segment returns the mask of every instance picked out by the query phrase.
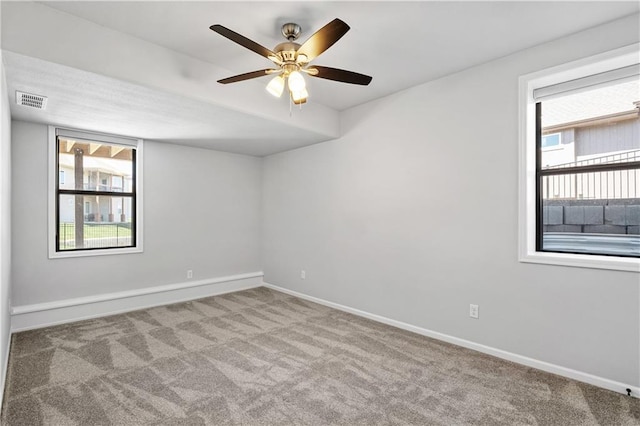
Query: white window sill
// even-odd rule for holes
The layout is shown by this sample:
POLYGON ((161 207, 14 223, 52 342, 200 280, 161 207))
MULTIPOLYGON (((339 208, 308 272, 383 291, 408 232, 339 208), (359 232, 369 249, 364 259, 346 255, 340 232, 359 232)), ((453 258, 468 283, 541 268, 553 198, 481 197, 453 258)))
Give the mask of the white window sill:
POLYGON ((128 248, 97 249, 89 250, 68 251, 50 252, 49 255, 49 259, 68 258, 72 258, 94 256, 114 255, 125 254, 142 253, 143 251, 142 247, 130 247, 128 248))
POLYGON ((567 253, 535 252, 531 252, 520 256, 520 262, 575 267, 601 269, 634 272, 640 273, 640 259, 611 256, 591 255, 587 255, 567 253))

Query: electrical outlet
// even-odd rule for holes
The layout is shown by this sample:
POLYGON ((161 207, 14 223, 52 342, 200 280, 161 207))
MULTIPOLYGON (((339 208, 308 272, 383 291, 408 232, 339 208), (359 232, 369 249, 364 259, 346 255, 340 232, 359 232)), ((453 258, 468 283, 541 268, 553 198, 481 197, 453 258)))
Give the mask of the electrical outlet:
POLYGON ((193 278, 193 271, 191 270, 187 270, 187 278, 189 279, 193 278))
POLYGON ((470 304, 469 307, 469 316, 472 318, 478 319, 479 317, 479 305, 474 304, 470 304))
POLYGON ((300 278, 304 280, 305 278, 306 280, 306 272, 305 270, 301 270, 300 277, 300 278))

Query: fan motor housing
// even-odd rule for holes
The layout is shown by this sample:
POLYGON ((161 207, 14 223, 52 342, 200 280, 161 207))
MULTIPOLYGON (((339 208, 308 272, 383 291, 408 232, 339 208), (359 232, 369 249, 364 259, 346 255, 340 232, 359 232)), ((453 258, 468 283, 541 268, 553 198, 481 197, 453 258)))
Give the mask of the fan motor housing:
POLYGON ((296 53, 298 49, 299 49, 301 45, 297 43, 293 42, 284 42, 279 44, 274 48, 274 52, 281 56, 284 62, 292 61, 296 61, 296 53))

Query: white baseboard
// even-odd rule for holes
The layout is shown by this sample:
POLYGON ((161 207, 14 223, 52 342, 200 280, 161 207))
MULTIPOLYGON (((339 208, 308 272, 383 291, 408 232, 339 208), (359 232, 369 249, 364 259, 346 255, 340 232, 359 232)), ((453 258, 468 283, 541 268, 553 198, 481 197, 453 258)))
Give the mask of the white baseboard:
POLYGON ((157 306, 187 301, 261 286, 263 273, 259 272, 251 273, 173 284, 133 290, 29 305, 16 306, 11 309, 11 333, 16 332, 127 312, 157 306))
POLYGON ((409 324, 332 302, 267 283, 262 283, 265 287, 333 308, 395 327, 480 352, 523 365, 572 379, 627 395, 626 389, 630 389, 633 397, 640 398, 640 387, 630 385, 557 365, 520 355, 445 334, 409 324))

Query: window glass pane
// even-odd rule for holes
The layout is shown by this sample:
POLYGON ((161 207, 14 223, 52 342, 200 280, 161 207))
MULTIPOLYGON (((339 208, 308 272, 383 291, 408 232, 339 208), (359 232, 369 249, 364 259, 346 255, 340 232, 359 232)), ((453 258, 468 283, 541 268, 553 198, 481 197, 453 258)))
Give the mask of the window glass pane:
POLYGON ((89 196, 61 194, 59 198, 59 245, 58 250, 66 250, 100 248, 121 247, 129 247, 133 246, 132 234, 133 230, 132 215, 133 211, 132 196, 89 196))
POLYGON ((622 164, 640 161, 640 119, 638 113, 640 97, 640 79, 610 85, 542 102, 542 113, 541 168, 547 173, 540 181, 542 235, 541 242, 542 250, 549 251, 630 256, 640 256, 640 167, 632 165, 620 170, 606 170, 606 166, 617 167, 622 164), (557 136, 558 145, 551 148, 549 144, 557 136), (554 169, 566 169, 560 174, 552 174, 554 169), (588 168, 595 165, 599 168, 588 168))
POLYGON ((544 250, 566 252, 628 256, 640 256, 640 232, 638 222, 640 215, 640 204, 618 200, 578 201, 558 201, 548 200, 543 203, 543 234, 542 245, 544 250))
POLYGON ((557 148, 542 151, 541 164, 543 169, 551 168, 572 167, 593 164, 609 164, 634 161, 640 161, 640 122, 638 118, 638 103, 640 99, 640 80, 636 79, 593 89, 542 102, 542 148, 549 147, 544 144, 554 140, 549 138, 557 134, 559 138, 557 148))
POLYGON ((542 137, 542 148, 547 148, 560 145, 560 140, 561 134, 559 133, 556 133, 552 134, 546 135, 542 137))
POLYGON ((121 145, 106 144, 101 142, 76 141, 65 137, 59 137, 58 149, 59 161, 58 165, 60 174, 64 173, 65 178, 59 180, 59 189, 122 192, 132 192, 133 186, 133 152, 135 148, 121 145), (81 165, 83 169, 76 172, 76 165, 81 165), (77 182, 77 176, 82 176, 82 182, 77 182))

